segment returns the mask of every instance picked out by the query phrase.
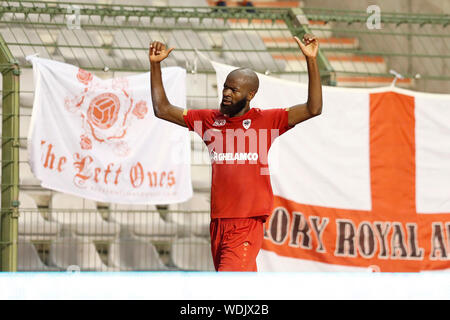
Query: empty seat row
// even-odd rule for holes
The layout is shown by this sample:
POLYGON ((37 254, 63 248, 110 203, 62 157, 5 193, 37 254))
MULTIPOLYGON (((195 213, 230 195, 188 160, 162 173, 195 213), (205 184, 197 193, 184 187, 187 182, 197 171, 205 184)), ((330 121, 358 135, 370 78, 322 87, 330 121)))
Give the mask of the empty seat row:
POLYGON ((216 61, 244 67, 249 67, 261 72, 272 71, 284 71, 285 62, 273 59, 260 35, 254 31, 227 31, 210 36, 191 30, 175 30, 166 34, 155 31, 144 31, 129 29, 118 30, 114 32, 107 30, 92 30, 63 28, 59 30, 53 30, 37 31, 33 29, 29 30, 21 27, 11 27, 0 29, 14 56, 24 63, 27 55, 38 53, 41 57, 62 60, 86 68, 105 66, 112 68, 148 68, 148 57, 146 51, 150 42, 157 40, 165 42, 170 46, 177 48, 165 62, 169 65, 179 65, 195 71, 213 70, 211 64, 197 55, 196 50, 200 51, 208 58, 216 61), (223 58, 216 49, 217 37, 222 39, 223 58), (22 45, 23 43, 35 45, 34 46, 22 45))
POLYGON ((93 201, 61 193, 57 193, 52 196, 49 210, 45 210, 46 218, 41 214, 33 198, 22 191, 19 196, 20 206, 19 235, 31 240, 45 240, 52 239, 60 235, 71 236, 82 236, 94 240, 114 239, 118 237, 120 233, 141 237, 146 237, 153 240, 169 240, 176 236, 192 234, 205 237, 209 236, 210 206, 208 196, 197 194, 187 202, 176 205, 170 205, 163 214, 164 219, 154 205, 148 206, 112 204, 106 214, 107 220, 97 208, 97 204, 93 201))
POLYGON ((18 271, 145 271, 157 270, 162 271, 172 269, 214 271, 208 241, 202 238, 192 237, 177 239, 172 243, 169 256, 166 263, 164 263, 155 246, 151 243, 134 238, 123 238, 110 243, 106 252, 102 258, 94 243, 75 237, 61 237, 52 242, 42 260, 35 245, 31 242, 21 239, 18 244, 18 271))
POLYGON ((45 219, 38 210, 35 200, 24 192, 19 192, 20 214, 18 222, 18 233, 20 237, 25 240, 50 240, 57 237, 60 233, 61 229, 61 225, 57 221, 53 221, 45 219))

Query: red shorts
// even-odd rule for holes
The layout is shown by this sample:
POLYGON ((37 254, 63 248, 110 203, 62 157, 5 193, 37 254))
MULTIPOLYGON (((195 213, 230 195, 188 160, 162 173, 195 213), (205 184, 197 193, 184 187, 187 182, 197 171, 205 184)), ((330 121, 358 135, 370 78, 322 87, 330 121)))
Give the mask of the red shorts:
POLYGON ((261 248, 263 240, 263 227, 264 217, 252 217, 250 218, 217 218, 211 220, 210 228, 211 242, 211 251, 216 271, 257 271, 256 258, 261 248))

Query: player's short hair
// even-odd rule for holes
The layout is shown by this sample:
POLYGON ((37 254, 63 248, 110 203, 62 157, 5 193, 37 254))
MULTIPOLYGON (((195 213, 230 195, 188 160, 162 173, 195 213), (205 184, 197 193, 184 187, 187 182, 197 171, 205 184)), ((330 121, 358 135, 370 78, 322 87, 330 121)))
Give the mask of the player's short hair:
POLYGON ((259 79, 256 73, 252 70, 248 68, 239 68, 230 72, 228 76, 237 74, 241 77, 245 77, 246 78, 246 82, 250 85, 250 90, 255 92, 258 90, 259 86, 259 79))

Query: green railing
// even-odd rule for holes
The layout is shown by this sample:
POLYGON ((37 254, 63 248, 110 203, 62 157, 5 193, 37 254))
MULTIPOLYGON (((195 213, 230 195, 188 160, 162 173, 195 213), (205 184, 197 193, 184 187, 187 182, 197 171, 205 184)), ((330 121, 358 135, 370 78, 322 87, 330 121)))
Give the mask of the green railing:
POLYGON ((15 271, 17 267, 17 251, 18 225, 19 163, 19 143, 18 139, 19 135, 19 83, 20 69, 18 63, 14 58, 0 35, 0 68, 2 75, 3 86, 2 89, 2 146, 1 193, 0 242, 0 262, 1 270, 8 271, 15 271))

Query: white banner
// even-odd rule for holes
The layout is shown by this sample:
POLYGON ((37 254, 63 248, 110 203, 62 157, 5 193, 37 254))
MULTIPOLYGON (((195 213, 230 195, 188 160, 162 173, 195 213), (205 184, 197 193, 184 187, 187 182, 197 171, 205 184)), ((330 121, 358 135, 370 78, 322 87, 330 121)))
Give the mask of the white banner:
MULTIPOLYGON (((362 271, 412 272, 450 269, 450 175, 450 125, 447 120, 450 115, 450 95, 421 93, 394 88, 356 89, 329 87, 323 86, 323 112, 320 116, 299 124, 276 140, 269 152, 269 162, 274 199, 274 208, 266 224, 263 248, 258 257, 258 271, 362 271), (274 167, 274 157, 278 161, 274 167)), ((307 102, 307 84, 290 82, 259 74, 260 88, 251 105, 262 109, 287 107, 307 102)), ((213 63, 216 70, 219 96, 227 75, 234 67, 213 63)))
MULTIPOLYGON (((189 138, 187 129, 159 119, 154 116, 150 94, 150 73, 103 80, 84 70, 72 65, 31 56, 27 58, 33 63, 35 90, 35 95, 30 129, 28 136, 28 147, 30 166, 43 187, 98 201, 129 204, 165 204, 185 201, 192 196, 189 138)), ((185 70, 178 67, 162 69, 164 87, 171 103, 184 108, 186 105, 185 70)))

